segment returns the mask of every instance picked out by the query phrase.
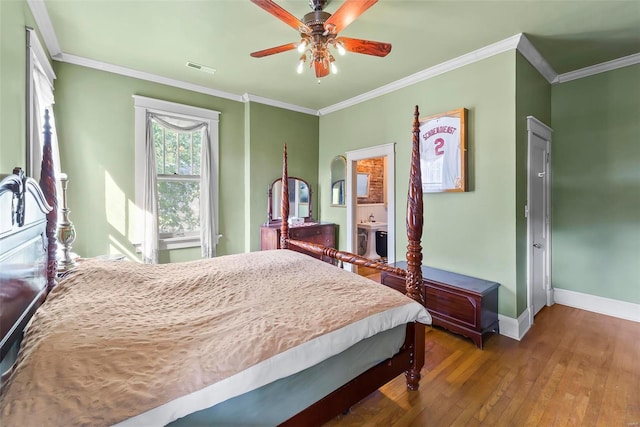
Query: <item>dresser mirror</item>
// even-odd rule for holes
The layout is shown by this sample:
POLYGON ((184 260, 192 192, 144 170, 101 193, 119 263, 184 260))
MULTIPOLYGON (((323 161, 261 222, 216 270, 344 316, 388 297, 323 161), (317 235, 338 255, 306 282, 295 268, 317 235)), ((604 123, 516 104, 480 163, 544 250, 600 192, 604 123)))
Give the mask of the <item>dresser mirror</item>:
MULTIPOLYGON (((289 218, 295 217, 303 219, 306 222, 312 222, 312 191, 310 186, 305 180, 295 177, 288 177, 288 183, 289 205, 289 218)), ((278 178, 271 184, 268 195, 268 224, 281 223, 281 207, 282 179, 278 178)))
POLYGON ((332 160, 330 168, 331 174, 331 206, 346 206, 345 193, 346 162, 346 157, 339 155, 332 160))

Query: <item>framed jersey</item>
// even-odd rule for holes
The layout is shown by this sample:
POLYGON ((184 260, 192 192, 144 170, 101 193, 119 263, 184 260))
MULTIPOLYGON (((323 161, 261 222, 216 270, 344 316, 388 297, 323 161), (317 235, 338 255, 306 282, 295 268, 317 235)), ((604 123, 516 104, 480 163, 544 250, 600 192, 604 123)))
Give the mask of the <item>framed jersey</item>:
POLYGON ((423 192, 465 192, 467 188, 467 144, 466 139, 467 109, 461 108, 447 112, 426 117, 420 119, 420 159, 421 163, 423 192))

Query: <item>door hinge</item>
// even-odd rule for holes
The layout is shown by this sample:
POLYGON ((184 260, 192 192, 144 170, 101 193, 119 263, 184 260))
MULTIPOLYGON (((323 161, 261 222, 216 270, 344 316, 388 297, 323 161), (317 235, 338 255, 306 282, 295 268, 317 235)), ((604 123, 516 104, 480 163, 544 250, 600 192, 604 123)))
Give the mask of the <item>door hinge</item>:
POLYGON ((528 218, 529 209, 528 211, 528 205, 525 205, 524 208, 524 214, 525 218, 528 218))

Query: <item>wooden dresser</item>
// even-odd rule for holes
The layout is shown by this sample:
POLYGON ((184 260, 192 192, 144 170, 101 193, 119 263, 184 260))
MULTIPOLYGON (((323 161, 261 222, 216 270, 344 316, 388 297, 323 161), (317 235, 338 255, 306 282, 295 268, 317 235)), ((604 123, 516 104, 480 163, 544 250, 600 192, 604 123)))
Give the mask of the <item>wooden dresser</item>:
MULTIPOLYGON (((498 283, 428 267, 422 265, 423 289, 427 309, 432 316, 434 325, 438 325, 458 334, 471 338, 480 350, 483 345, 483 336, 490 332, 499 332, 498 313, 498 283)), ((381 283, 405 294, 405 279, 389 272, 381 272, 381 283)), ((406 261, 391 264, 406 270, 406 261)))
MULTIPOLYGON (((336 225, 333 223, 323 223, 307 222, 302 225, 290 226, 289 233, 291 239, 310 242, 333 248, 336 248, 336 225)), ((261 226, 261 250, 280 249, 280 225, 276 224, 266 225, 261 226)), ((291 249, 308 254, 329 263, 333 263, 332 259, 309 253, 305 251, 292 246, 291 249)))

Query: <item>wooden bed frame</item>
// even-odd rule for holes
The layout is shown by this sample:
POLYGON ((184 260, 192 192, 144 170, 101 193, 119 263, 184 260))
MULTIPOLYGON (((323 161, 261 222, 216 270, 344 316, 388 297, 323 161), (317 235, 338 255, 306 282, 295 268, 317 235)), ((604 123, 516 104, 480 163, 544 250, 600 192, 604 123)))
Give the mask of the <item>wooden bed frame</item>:
MULTIPOLYGON (((419 111, 416 105, 413 123, 413 140, 407 208, 407 222, 408 244, 406 257, 408 270, 388 266, 357 255, 312 243, 290 239, 287 219, 289 215, 288 192, 287 153, 285 144, 283 156, 281 223, 281 249, 297 248, 359 266, 370 267, 406 278, 406 295, 424 305, 421 266, 422 258, 420 242, 423 224, 423 209, 419 145, 419 111)), ((407 324, 405 342, 397 354, 368 370, 282 424, 286 426, 304 425, 308 426, 321 424, 348 410, 351 406, 399 375, 405 373, 408 390, 417 390, 425 357, 425 325, 415 322, 407 324)), ((46 284, 32 299, 27 308, 23 308, 17 319, 5 319, 4 313, 1 321, 14 325, 10 333, 1 337, 0 360, 21 337, 24 328, 35 311, 55 284, 57 270, 56 257, 56 231, 57 219, 55 179, 51 149, 51 138, 48 111, 45 117, 43 156, 40 185, 42 192, 28 179, 24 178, 19 170, 13 170, 17 178, 13 178, 2 188, 2 192, 12 191, 14 200, 23 200, 28 188, 41 206, 41 211, 46 214, 46 224, 38 224, 43 229, 38 229, 46 243, 41 244, 46 268, 46 284)), ((3 244, 0 250, 0 262, 8 248, 5 243, 12 239, 18 240, 24 232, 19 226, 8 232, 0 235, 3 244)), ((19 209, 11 215, 18 215, 19 209)), ((3 279, 3 289, 7 282, 3 279)))
MULTIPOLYGON (((326 247, 314 243, 294 240, 290 239, 288 226, 289 208, 287 162, 287 152, 285 144, 283 156, 281 211, 281 249, 299 248, 320 255, 359 266, 374 268, 381 271, 387 271, 406 278, 406 295, 424 305, 425 303, 422 288, 422 273, 421 269, 422 255, 420 242, 423 228, 423 205, 420 160, 419 127, 419 110, 417 105, 414 113, 411 163, 407 207, 407 227, 408 243, 406 256, 407 262, 407 270, 402 269, 379 263, 355 254, 326 247)), ((425 354, 425 326, 417 322, 407 324, 405 341, 400 351, 394 356, 368 370, 282 424, 286 426, 311 425, 318 425, 328 421, 349 408, 380 387, 405 372, 407 389, 413 391, 418 390, 425 354)))
MULTIPOLYGON (((0 292, 0 321, 2 333, 0 337, 0 362, 17 342, 21 340, 23 331, 32 316, 54 286, 57 272, 56 251, 57 200, 51 141, 51 132, 48 109, 45 114, 43 153, 41 177, 39 184, 31 178, 26 177, 21 168, 14 168, 13 173, 4 179, 0 185, 0 200, 11 200, 11 220, 9 228, 0 230, 0 265, 9 264, 8 272, 3 271, 0 292), (20 274, 12 274, 11 267, 15 268, 15 262, 29 266, 27 270, 19 270, 20 274), (32 212, 30 208, 36 208, 40 213, 32 212), (42 214, 46 215, 46 221, 41 220, 42 214), (44 277, 44 283, 40 283, 44 277)), ((4 219, 7 212, 0 212, 3 226, 9 225, 4 219)))

